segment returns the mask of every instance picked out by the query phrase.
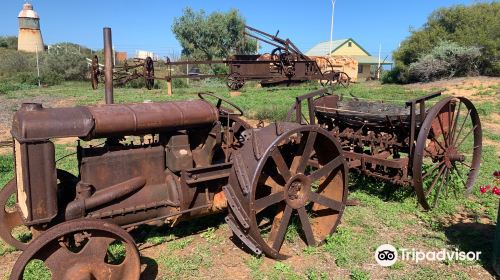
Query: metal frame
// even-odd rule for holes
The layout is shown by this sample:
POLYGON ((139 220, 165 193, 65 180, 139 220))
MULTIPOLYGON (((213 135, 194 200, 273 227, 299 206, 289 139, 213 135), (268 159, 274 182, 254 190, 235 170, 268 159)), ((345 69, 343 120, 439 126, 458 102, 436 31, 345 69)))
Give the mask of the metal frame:
POLYGON ((479 169, 482 141, 480 120, 476 110, 468 99, 461 97, 447 97, 427 110, 426 101, 439 97, 442 92, 437 92, 405 102, 406 113, 399 109, 390 114, 367 112, 370 106, 389 106, 381 103, 354 101, 361 106, 368 106, 364 112, 339 106, 340 96, 330 95, 325 88, 298 97, 288 113, 287 121, 294 119, 298 123, 308 123, 302 112, 302 102, 308 102, 309 124, 317 124, 328 130, 339 140, 343 147, 343 153, 349 163, 349 167, 369 176, 399 185, 408 185, 415 188, 418 199, 424 210, 436 206, 442 189, 447 189, 446 181, 452 172, 461 179, 466 194, 471 191, 479 169), (466 164, 464 152, 460 147, 469 134, 473 134, 472 158, 466 164), (472 128, 459 142, 460 132, 455 131, 460 118, 461 128, 469 121, 472 128), (423 169, 424 158, 429 158, 428 163, 435 165, 430 172, 423 169), (464 180, 462 171, 455 165, 464 165, 468 171, 464 180), (433 179, 428 188, 423 182, 426 177, 433 179), (461 116, 460 108, 463 103, 467 112, 461 116), (428 201, 430 193, 434 195, 432 205, 428 201), (435 192, 433 189, 438 181, 442 182, 435 192), (441 171, 434 175, 436 167, 441 171), (443 174, 445 179, 438 179, 443 174), (407 156, 400 156, 401 152, 407 156))
MULTIPOLYGON (((105 80, 110 80, 110 72, 105 69, 113 68, 113 79, 121 85, 135 79, 141 78, 149 82, 147 89, 152 89, 152 81, 157 80, 171 81, 176 78, 202 79, 209 78, 226 78, 228 88, 235 90, 240 89, 248 80, 260 80, 262 85, 271 85, 284 83, 289 85, 295 83, 313 80, 318 80, 324 85, 336 85, 349 86, 350 78, 346 73, 339 71, 322 71, 316 61, 303 54, 289 39, 284 40, 274 35, 269 34, 249 26, 245 26, 245 35, 275 47, 271 54, 263 55, 235 55, 223 60, 176 61, 171 61, 168 57, 164 65, 167 67, 167 75, 163 77, 154 75, 153 60, 149 57, 145 59, 135 59, 133 65, 114 66, 108 62, 104 67, 99 66, 96 56, 92 62, 90 68, 93 88, 97 89, 98 79, 107 72, 105 80), (199 75, 181 74, 172 75, 174 66, 223 64, 229 66, 229 75, 215 75, 203 74, 199 75), (136 70, 143 67, 142 73, 136 70), (151 65, 147 67, 148 61, 151 65)), ((106 31, 105 36, 110 36, 110 30, 106 31)), ((110 42, 112 38, 105 38, 105 42, 110 42)), ((110 46, 104 49, 109 51, 110 46)), ((332 68, 330 61, 326 60, 332 68)))

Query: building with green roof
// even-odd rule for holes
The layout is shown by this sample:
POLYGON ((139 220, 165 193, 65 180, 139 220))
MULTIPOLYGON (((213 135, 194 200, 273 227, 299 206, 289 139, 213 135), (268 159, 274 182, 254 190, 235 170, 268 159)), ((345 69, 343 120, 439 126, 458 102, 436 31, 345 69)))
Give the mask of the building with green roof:
MULTIPOLYGON (((360 80, 367 79, 375 74, 379 64, 379 58, 372 55, 351 38, 346 39, 334 40, 333 39, 330 56, 345 56, 350 57, 357 61, 358 65, 358 74, 357 79, 360 80)), ((330 40, 325 42, 321 42, 317 44, 305 53, 308 56, 328 56, 330 48, 330 40)), ((380 65, 390 65, 392 68, 393 62, 391 61, 385 60, 381 57, 380 65)))

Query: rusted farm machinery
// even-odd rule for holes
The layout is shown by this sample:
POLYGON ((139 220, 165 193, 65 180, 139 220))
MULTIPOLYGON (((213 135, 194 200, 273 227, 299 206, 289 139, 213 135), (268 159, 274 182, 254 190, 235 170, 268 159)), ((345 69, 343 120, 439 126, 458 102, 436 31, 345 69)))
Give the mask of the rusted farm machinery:
MULTIPOLYGON (((279 259, 286 258, 291 252, 284 240, 288 226, 296 215, 300 221, 303 240, 310 246, 319 244, 337 228, 346 205, 348 168, 337 140, 321 127, 290 122, 277 122, 265 127, 253 129, 238 117, 244 114, 239 107, 229 101, 209 93, 199 93, 200 100, 127 104, 113 104, 112 78, 106 81, 106 105, 66 108, 45 108, 40 104, 25 104, 15 113, 11 132, 14 141, 15 175, 0 192, 0 238, 23 252, 13 267, 10 279, 21 279, 27 265, 35 259, 43 261, 55 279, 139 279, 141 270, 138 250, 133 238, 128 232, 143 224, 175 226, 178 222, 217 213, 226 213, 226 221, 233 232, 252 252, 279 259), (78 174, 74 175, 57 167, 54 139, 78 137, 76 149, 78 174), (117 262, 108 249, 119 244, 125 252, 125 257, 117 262), (30 231, 31 239, 16 234, 20 226, 25 226, 30 231), (8 206, 15 195, 15 207, 8 206)), ((104 45, 106 62, 111 62, 109 41, 104 45)), ((110 77, 112 68, 106 68, 105 76, 110 77)))
POLYGON ((447 196, 453 191, 457 191, 456 186, 462 186, 465 193, 470 193, 479 172, 482 144, 482 132, 479 116, 471 101, 463 97, 446 97, 429 107, 428 102, 442 94, 438 92, 408 101, 402 106, 379 101, 342 100, 338 95, 328 94, 326 90, 321 90, 298 97, 289 113, 288 120, 295 118, 297 123, 307 123, 302 111, 302 102, 307 103, 310 124, 315 124, 329 131, 331 135, 338 139, 350 168, 368 176, 398 185, 413 187, 419 202, 425 210, 436 206, 440 197, 447 196))
POLYGON ((259 80, 261 85, 265 86, 279 84, 286 84, 299 83, 314 80, 319 81, 324 86, 340 85, 346 87, 350 84, 350 78, 345 72, 333 70, 334 67, 329 60, 324 59, 330 69, 323 72, 316 60, 307 56, 289 39, 282 39, 275 35, 270 34, 249 26, 245 26, 245 35, 274 47, 271 53, 260 55, 235 55, 230 57, 227 61, 230 69, 230 73, 227 84, 231 89, 236 90, 242 87, 247 80, 259 80))
MULTIPOLYGON (((129 66, 129 62, 125 61, 123 65, 119 66, 114 66, 113 71, 113 82, 119 85, 123 85, 133 80, 143 79, 146 87, 149 90, 153 89, 155 79, 159 79, 154 77, 154 60, 150 57, 145 58, 147 59, 135 58, 129 66)), ((97 56, 95 55, 91 61, 89 69, 90 73, 92 87, 94 90, 98 89, 99 83, 103 83, 105 79, 104 74, 104 66, 100 64, 97 56)))
MULTIPOLYGON (((310 58, 304 54, 288 39, 283 39, 251 27, 245 26, 245 35, 267 44, 274 48, 271 53, 251 55, 233 55, 224 60, 182 61, 172 61, 168 58, 163 62, 155 61, 150 57, 143 59, 135 59, 130 66, 127 62, 121 66, 113 66, 113 79, 115 83, 123 84, 136 79, 144 79, 147 88, 152 90, 155 80, 161 80, 170 81, 176 78, 192 78, 196 79, 213 78, 226 78, 226 85, 232 90, 237 90, 243 87, 246 82, 252 80, 260 81, 261 85, 266 86, 281 84, 289 85, 313 80, 317 80, 325 87, 337 85, 347 87, 350 82, 350 78, 345 72, 335 70, 329 59, 323 58, 329 69, 322 70, 315 59, 310 58), (222 64, 227 65, 229 69, 229 75, 201 74, 175 74, 175 66, 182 66, 182 70, 189 65, 204 65, 222 64), (154 63, 166 67, 167 76, 155 76, 154 63)), ((97 56, 95 56, 90 64, 90 72, 92 87, 96 90, 99 81, 104 79, 104 66, 99 64, 97 56)))
MULTIPOLYGON (((78 279, 85 277, 92 279, 138 279, 140 274, 139 255, 133 239, 124 229, 132 229, 143 224, 175 224, 180 221, 229 210, 226 220, 235 235, 256 254, 264 253, 273 258, 285 258, 290 252, 283 248, 283 240, 292 214, 297 213, 302 225, 304 238, 310 246, 321 243, 337 226, 344 210, 347 193, 347 166, 337 142, 327 131, 317 126, 282 122, 253 130, 236 116, 242 114, 241 109, 230 103, 237 113, 220 106, 224 99, 215 97, 216 106, 202 100, 154 103, 122 104, 67 108, 44 108, 39 104, 24 104, 14 117, 12 132, 15 143, 14 148, 16 175, 0 192, 0 236, 7 243, 24 251, 13 268, 11 279, 21 279, 26 266, 33 258, 44 261, 55 279, 78 279), (52 139, 78 136, 83 141, 105 139, 104 146, 77 146, 78 176, 56 168, 55 149, 52 139), (121 242, 126 250, 126 257, 121 264, 108 263, 107 248, 115 242, 121 242), (14 230, 22 225, 28 226, 34 236, 30 244, 17 239, 14 230), (16 193, 17 197, 16 210, 6 209, 7 200, 16 193), (126 136, 148 136, 149 141, 140 141, 126 136), (317 162, 311 166, 310 154, 317 154, 317 162)), ((200 94, 201 99, 214 98, 213 94, 200 94)))

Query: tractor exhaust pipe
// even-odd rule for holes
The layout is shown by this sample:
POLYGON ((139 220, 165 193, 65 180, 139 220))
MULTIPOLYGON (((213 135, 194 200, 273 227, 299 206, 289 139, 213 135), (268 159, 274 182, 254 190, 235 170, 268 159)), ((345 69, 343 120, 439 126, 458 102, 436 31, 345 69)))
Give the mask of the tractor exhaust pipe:
POLYGON ((104 51, 105 69, 104 67, 105 75, 105 100, 106 104, 114 104, 113 97, 113 58, 112 39, 111 28, 106 27, 103 29, 104 43, 104 51))

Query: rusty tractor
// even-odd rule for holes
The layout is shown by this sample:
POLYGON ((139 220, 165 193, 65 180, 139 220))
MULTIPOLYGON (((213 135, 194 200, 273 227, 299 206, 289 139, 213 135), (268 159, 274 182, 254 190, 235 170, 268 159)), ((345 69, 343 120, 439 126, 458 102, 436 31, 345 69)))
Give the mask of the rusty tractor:
POLYGON ((115 104, 96 106, 65 108, 45 108, 38 104, 25 104, 15 114, 12 129, 16 175, 0 192, 0 237, 9 244, 24 251, 13 268, 11 279, 21 279, 26 266, 33 258, 44 261, 55 279, 138 279, 140 274, 139 254, 133 239, 126 231, 143 224, 175 224, 180 221, 227 211, 226 221, 234 234, 256 254, 262 254, 279 259, 285 258, 289 252, 283 242, 292 215, 297 215, 301 222, 304 239, 309 246, 320 244, 338 225, 344 209, 347 193, 347 164, 336 139, 325 130, 317 126, 280 122, 258 129, 252 129, 237 116, 243 115, 241 109, 228 101, 210 94, 199 93, 202 100, 132 104, 115 104), (77 154, 78 176, 57 168, 53 139, 78 136, 77 154), (126 258, 119 265, 108 263, 107 248, 118 241, 126 248, 126 258), (15 229, 22 225, 27 226, 34 238, 30 241, 16 239, 15 229), (8 199, 16 193, 17 197, 15 209, 6 207, 8 199), (105 139, 102 146, 84 144, 95 139, 105 139), (221 106, 222 101, 235 109, 230 110, 221 106), (313 166, 310 154, 317 155, 313 166), (205 100, 210 98, 215 101, 215 106, 205 100))
POLYGON ((426 211, 438 205, 439 199, 459 190, 464 191, 466 195, 470 193, 479 172, 482 144, 482 131, 478 113, 471 101, 463 97, 446 97, 429 106, 433 99, 441 95, 441 91, 426 96, 407 101, 404 106, 397 105, 381 101, 341 100, 340 95, 330 94, 325 90, 320 90, 297 97, 295 104, 288 113, 288 120, 294 119, 298 123, 308 123, 302 111, 302 102, 307 103, 309 124, 317 125, 329 131, 339 142, 350 169, 371 177, 398 185, 409 186, 414 188, 419 203, 426 211))
MULTIPOLYGON (((244 113, 238 106, 211 93, 199 93, 200 100, 126 104, 113 104, 112 79, 106 79, 106 105, 60 108, 44 108, 41 104, 25 103, 14 115, 11 132, 14 144, 15 176, 0 190, 0 238, 10 245, 23 251, 13 267, 10 279, 22 279, 25 268, 33 260, 43 261, 55 279, 139 279, 141 272, 139 252, 130 232, 142 224, 175 226, 179 222, 218 213, 226 213, 225 220, 236 237, 255 254, 263 254, 281 260, 291 254, 291 248, 284 241, 288 226, 296 217, 300 221, 302 238, 309 247, 320 244, 337 228, 346 205, 348 168, 338 141, 327 130, 315 125, 303 125, 292 122, 277 122, 265 127, 253 129, 239 117, 244 113), (76 175, 60 168, 57 164, 54 139, 77 137, 76 160, 78 171, 76 175), (117 263, 107 248, 121 244, 126 256, 117 263), (17 235, 19 228, 24 226, 29 231, 26 235, 17 235)), ((105 60, 111 62, 110 41, 105 39, 105 60)), ((112 69, 108 67, 105 74, 110 78, 112 69)))

